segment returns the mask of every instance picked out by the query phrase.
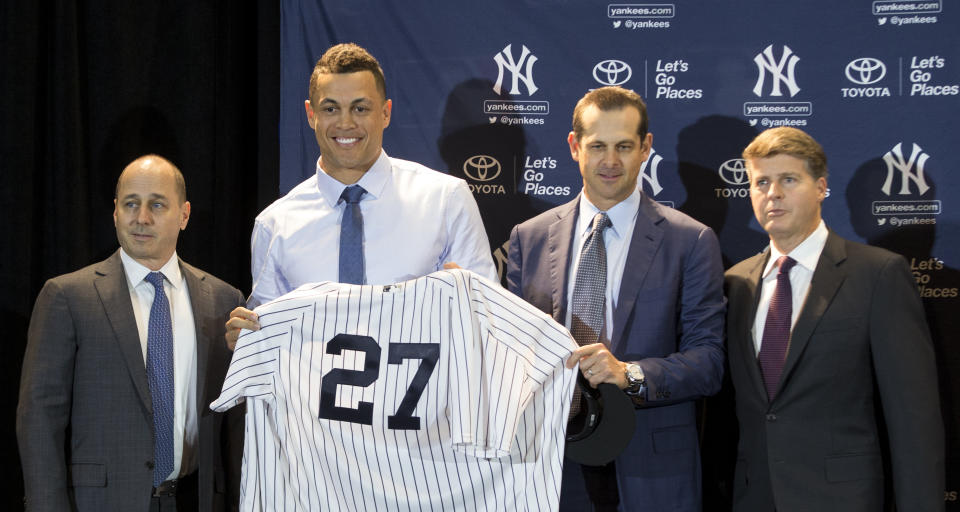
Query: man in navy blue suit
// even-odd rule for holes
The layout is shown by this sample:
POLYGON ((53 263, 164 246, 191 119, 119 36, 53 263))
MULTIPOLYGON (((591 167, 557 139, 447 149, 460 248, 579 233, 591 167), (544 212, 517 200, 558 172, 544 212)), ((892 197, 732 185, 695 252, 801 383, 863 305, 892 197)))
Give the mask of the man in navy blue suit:
POLYGON ((573 355, 568 365, 580 364, 580 370, 593 386, 607 381, 623 389, 636 405, 636 431, 627 449, 613 462, 603 467, 584 466, 565 460, 561 510, 651 510, 696 511, 701 509, 700 461, 695 416, 695 400, 719 391, 723 372, 724 297, 722 260, 717 237, 708 227, 677 211, 656 203, 636 186, 639 173, 651 150, 652 136, 647 130, 646 105, 636 93, 617 87, 604 87, 587 93, 577 104, 568 141, 573 159, 578 162, 583 179, 583 191, 573 201, 550 210, 515 227, 511 233, 507 281, 509 289, 571 329, 576 338, 587 322, 581 291, 574 288, 596 286, 598 298, 594 301, 599 327, 573 355), (581 261, 587 261, 591 270, 578 273, 581 261))

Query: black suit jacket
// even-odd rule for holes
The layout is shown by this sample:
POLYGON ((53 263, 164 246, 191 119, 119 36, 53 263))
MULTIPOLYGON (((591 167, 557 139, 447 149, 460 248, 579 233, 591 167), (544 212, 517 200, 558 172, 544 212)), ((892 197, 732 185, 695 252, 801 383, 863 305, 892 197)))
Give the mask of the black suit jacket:
POLYGON ((778 393, 771 403, 766 396, 751 332, 759 299, 761 274, 769 256, 769 250, 735 265, 726 273, 728 352, 731 376, 735 389, 740 435, 734 490, 734 510, 756 512, 772 511, 865 512, 882 510, 884 497, 883 454, 889 454, 897 506, 900 511, 936 511, 944 508, 944 449, 934 352, 916 286, 905 259, 884 249, 849 242, 830 231, 792 335, 778 393), (882 450, 882 420, 888 429, 889 451, 882 450))
MULTIPOLYGON (((124 270, 118 251, 106 260, 48 281, 40 292, 31 318, 17 410, 17 433, 24 477, 28 511, 105 510, 148 511, 152 486, 154 441, 151 400, 141 345, 124 270)), ((235 417, 211 412, 208 406, 218 394, 231 356, 223 339, 224 323, 233 307, 245 304, 239 290, 181 261, 180 267, 188 286, 196 326, 199 510, 225 510, 229 501, 236 502, 242 442, 242 408, 235 417), (226 489, 235 491, 228 501, 226 489)))

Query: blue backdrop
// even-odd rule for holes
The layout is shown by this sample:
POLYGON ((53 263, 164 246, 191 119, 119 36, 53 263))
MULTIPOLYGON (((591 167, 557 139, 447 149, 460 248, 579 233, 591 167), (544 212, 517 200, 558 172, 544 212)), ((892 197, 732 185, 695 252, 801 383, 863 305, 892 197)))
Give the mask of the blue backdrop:
POLYGON ((383 145, 391 156, 410 159, 466 179, 476 195, 501 275, 511 226, 575 196, 582 184, 566 143, 574 103, 590 88, 614 84, 633 89, 647 99, 654 150, 642 173, 643 192, 710 225, 718 234, 727 266, 762 250, 768 240, 753 218, 740 151, 762 128, 784 125, 801 127, 822 143, 828 155, 830 195, 824 203, 825 222, 842 236, 899 251, 912 263, 937 346, 948 440, 948 504, 957 501, 960 436, 960 352, 957 348, 960 275, 960 188, 958 136, 950 127, 960 110, 960 22, 945 1, 803 1, 678 2, 667 4, 612 4, 598 1, 394 2, 383 0, 337 2, 284 0, 281 17, 280 194, 313 173, 319 149, 302 110, 312 66, 327 47, 338 42, 357 42, 380 60, 395 107, 383 145))

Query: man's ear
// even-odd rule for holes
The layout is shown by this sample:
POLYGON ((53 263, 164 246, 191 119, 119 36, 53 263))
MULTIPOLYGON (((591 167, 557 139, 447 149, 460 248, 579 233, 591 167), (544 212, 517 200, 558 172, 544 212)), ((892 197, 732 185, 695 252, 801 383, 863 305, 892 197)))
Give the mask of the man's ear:
POLYGON ((580 147, 579 142, 575 134, 572 130, 568 135, 567 141, 570 148, 571 156, 573 160, 579 162, 580 147))
POLYGON ((311 103, 308 98, 304 103, 305 110, 307 118, 308 124, 311 128, 315 130, 315 115, 311 103))

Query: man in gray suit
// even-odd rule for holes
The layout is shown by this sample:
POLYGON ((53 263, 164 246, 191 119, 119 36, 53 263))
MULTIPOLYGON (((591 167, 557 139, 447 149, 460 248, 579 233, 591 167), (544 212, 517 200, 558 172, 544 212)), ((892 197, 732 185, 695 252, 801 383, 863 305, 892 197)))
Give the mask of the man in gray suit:
POLYGON ((755 216, 770 238, 770 246, 761 253, 734 266, 726 273, 728 358, 734 386, 740 433, 734 488, 734 510, 748 512, 833 511, 842 512, 884 510, 884 465, 892 469, 894 502, 900 511, 935 511, 944 509, 944 447, 933 349, 917 288, 904 258, 888 251, 845 240, 827 228, 821 218, 821 204, 827 193, 827 160, 820 145, 799 129, 782 127, 764 131, 744 150, 755 216), (885 422, 888 444, 884 446, 881 425, 885 422))
POLYGON ((179 260, 175 252, 179 232, 185 228, 191 214, 182 174, 172 163, 157 155, 146 155, 126 166, 117 183, 114 218, 121 249, 104 261, 48 281, 40 292, 31 318, 17 410, 17 434, 24 474, 27 510, 35 511, 122 511, 190 510, 217 511, 236 507, 243 418, 212 413, 207 406, 219 393, 231 355, 221 340, 223 323, 232 309, 244 303, 242 294, 235 288, 179 260))

